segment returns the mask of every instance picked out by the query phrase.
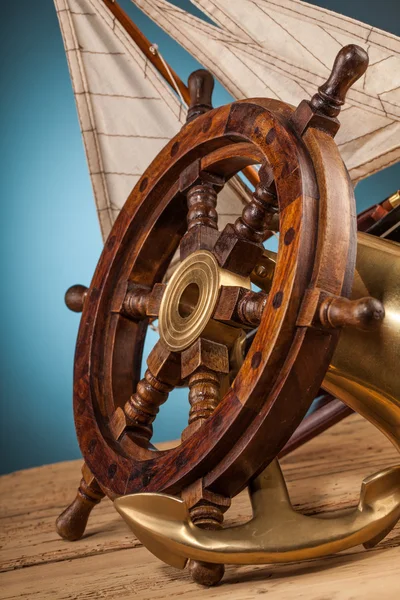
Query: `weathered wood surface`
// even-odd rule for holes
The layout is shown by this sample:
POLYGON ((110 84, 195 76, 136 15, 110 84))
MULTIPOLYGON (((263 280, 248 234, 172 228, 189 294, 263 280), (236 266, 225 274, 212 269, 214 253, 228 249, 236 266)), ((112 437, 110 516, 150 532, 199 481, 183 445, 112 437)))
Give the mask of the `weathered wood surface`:
MULTIPOLYGON (((360 547, 342 554, 300 564, 246 567, 227 567, 223 586, 203 590, 192 582, 188 574, 163 565, 136 541, 107 498, 95 507, 84 538, 76 542, 66 542, 57 536, 54 525, 57 516, 73 496, 81 461, 72 461, 18 472, 0 478, 0 517, 1 539, 0 562, 0 599, 24 598, 46 600, 79 600, 134 598, 162 600, 174 596, 185 598, 233 598, 243 600, 268 594, 268 598, 320 600, 355 599, 394 599, 399 597, 400 583, 400 529, 399 525, 377 548, 367 551, 360 547)), ((398 457, 389 442, 370 425, 355 414, 281 460, 296 507, 309 513, 351 506, 357 502, 361 479, 385 466, 396 464, 398 457)), ((232 507, 226 515, 226 523, 242 521, 251 513, 245 493, 233 500, 232 507)))

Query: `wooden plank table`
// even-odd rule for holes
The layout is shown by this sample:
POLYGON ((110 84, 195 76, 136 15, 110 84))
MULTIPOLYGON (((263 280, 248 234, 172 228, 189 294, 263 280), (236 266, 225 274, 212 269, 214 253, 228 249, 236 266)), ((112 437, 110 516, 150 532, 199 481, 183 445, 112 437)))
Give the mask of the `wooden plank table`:
MULTIPOLYGON (((191 581, 186 571, 180 571, 164 565, 152 556, 133 536, 107 499, 94 509, 85 537, 80 541, 71 543, 60 539, 54 529, 55 518, 71 500, 80 477, 80 461, 71 461, 17 472, 0 478, 1 549, 0 554, 0 599, 64 600, 125 599, 133 598, 162 600, 173 597, 186 599, 205 598, 253 599, 265 594, 268 599, 325 600, 349 599, 394 600, 400 598, 400 527, 395 528, 376 548, 366 551, 361 546, 342 554, 300 563, 246 567, 227 566, 223 585, 208 589, 201 588, 191 581)), ((354 415, 296 451, 281 462, 295 506, 308 514, 352 506, 357 502, 361 481, 365 476, 398 462, 397 453, 385 438, 367 422, 354 415)), ((251 514, 246 493, 234 499, 227 522, 241 522, 251 514)))

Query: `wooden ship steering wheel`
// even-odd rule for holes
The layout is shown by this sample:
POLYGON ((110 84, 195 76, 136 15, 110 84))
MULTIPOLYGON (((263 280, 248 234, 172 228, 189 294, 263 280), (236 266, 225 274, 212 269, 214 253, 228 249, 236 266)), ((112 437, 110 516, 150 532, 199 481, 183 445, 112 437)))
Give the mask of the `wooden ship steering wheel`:
MULTIPOLYGON (((162 492, 182 496, 188 505, 193 522, 205 528, 219 528, 232 497, 239 492, 277 456, 305 415, 322 382, 338 340, 340 326, 380 318, 372 298, 362 304, 348 300, 355 267, 356 229, 353 188, 333 137, 339 128, 338 116, 348 88, 363 74, 369 61, 365 52, 356 46, 348 46, 338 54, 331 76, 310 101, 303 101, 297 109, 275 99, 248 99, 215 109, 211 107, 212 77, 207 71, 196 71, 190 78, 191 103, 186 124, 153 161, 130 194, 105 245, 89 289, 75 285, 66 293, 67 304, 74 310, 83 310, 76 348, 74 378, 74 412, 77 435, 85 463, 77 498, 58 518, 57 531, 68 540, 82 536, 90 510, 105 494, 112 499, 137 492, 162 492), (173 388, 184 384, 189 387, 188 424, 177 447, 159 452, 151 443, 153 420, 173 388), (228 179, 250 165, 260 165, 258 182, 251 201, 236 222, 218 231, 218 193, 228 179), (145 376, 140 379, 143 345, 149 320, 158 318, 160 338, 148 357, 145 376), (273 275, 262 245, 267 233, 279 219, 279 248, 273 275), (177 250, 181 261, 167 284, 164 276, 177 250), (250 347, 246 348, 246 332, 258 328, 250 347), (263 289, 254 292, 252 281, 263 289)), ((222 577, 223 566, 192 562, 192 574, 199 582, 214 583, 222 577)))

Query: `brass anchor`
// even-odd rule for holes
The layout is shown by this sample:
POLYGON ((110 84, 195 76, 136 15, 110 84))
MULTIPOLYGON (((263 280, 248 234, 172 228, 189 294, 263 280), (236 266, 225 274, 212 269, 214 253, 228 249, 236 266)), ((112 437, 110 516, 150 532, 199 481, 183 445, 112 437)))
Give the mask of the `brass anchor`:
POLYGON ((214 563, 237 564, 255 564, 297 561, 320 557, 361 544, 371 548, 387 535, 400 518, 400 466, 389 468, 368 477, 362 482, 359 505, 340 516, 306 516, 295 511, 290 501, 286 485, 278 460, 276 458, 248 487, 254 518, 244 524, 215 531, 209 531, 195 526, 191 520, 185 502, 175 497, 152 493, 135 494, 121 497, 115 500, 115 507, 141 542, 157 557, 169 565, 183 569, 188 559, 214 563))

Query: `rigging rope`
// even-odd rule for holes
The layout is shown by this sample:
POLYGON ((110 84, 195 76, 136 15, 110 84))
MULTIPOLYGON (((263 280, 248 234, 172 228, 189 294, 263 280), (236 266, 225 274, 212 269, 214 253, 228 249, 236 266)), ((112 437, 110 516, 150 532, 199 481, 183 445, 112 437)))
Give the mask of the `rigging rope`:
POLYGON ((180 99, 182 104, 188 108, 188 104, 186 103, 178 86, 175 78, 172 73, 168 64, 163 57, 160 51, 157 44, 152 44, 149 49, 153 55, 158 55, 161 61, 169 76, 173 86, 180 99))

